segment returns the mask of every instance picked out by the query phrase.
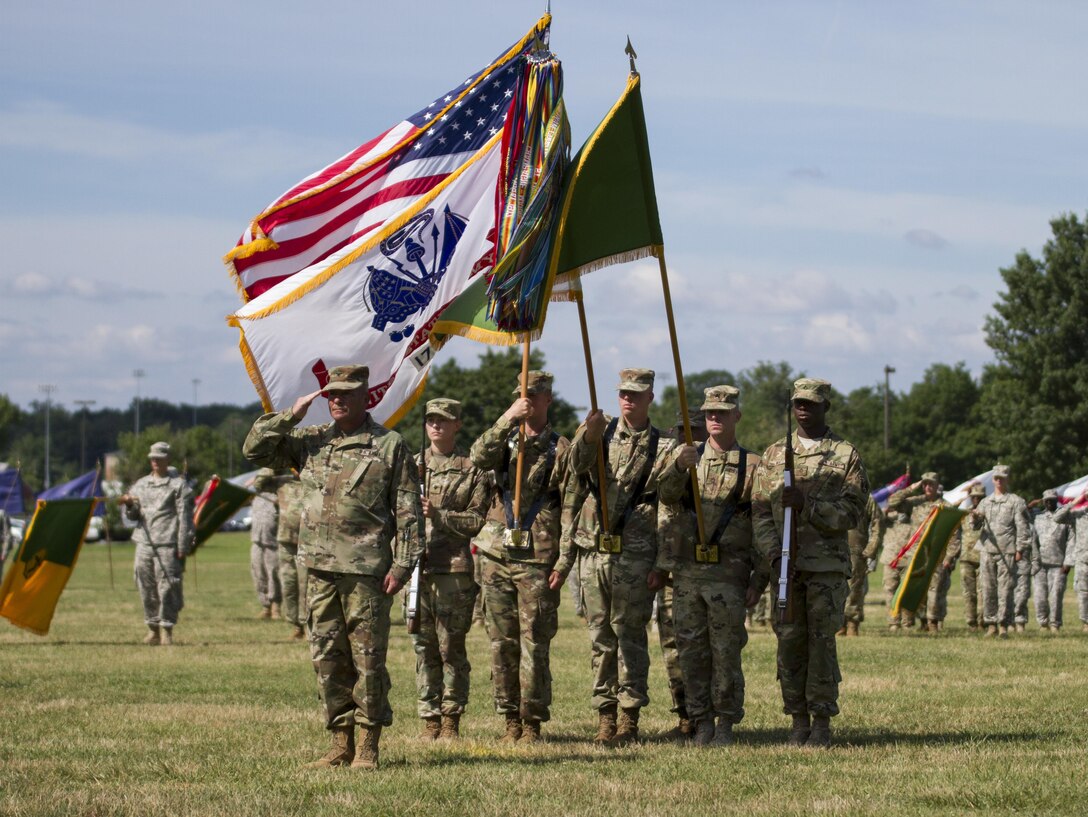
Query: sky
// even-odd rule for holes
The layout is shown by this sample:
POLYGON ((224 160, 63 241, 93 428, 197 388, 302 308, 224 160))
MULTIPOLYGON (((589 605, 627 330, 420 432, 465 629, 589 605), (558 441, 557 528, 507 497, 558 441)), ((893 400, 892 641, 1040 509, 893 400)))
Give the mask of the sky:
MULTIPOLYGON (((577 147, 623 91, 627 73, 626 35, 637 51, 679 343, 685 373, 782 360, 845 391, 882 382, 885 364, 895 367, 892 389, 907 390, 934 362, 965 363, 975 375, 992 359, 982 327, 1003 285, 999 273, 1022 249, 1038 257, 1057 214, 1086 214, 1088 114, 1081 92, 1088 5, 1080 2, 692 2, 555 0, 551 45, 565 66, 565 97, 577 147)), ((241 303, 220 258, 263 207, 299 180, 401 120, 519 39, 544 12, 544 2, 375 4, 354 2, 83 2, 7 3, 0 39, 0 392, 26 408, 54 384, 54 402, 95 399, 97 407, 129 405, 135 394, 183 403, 248 403, 257 398, 225 318, 241 303)), ((598 271, 583 280, 594 364, 605 407, 619 368, 640 365, 658 370, 658 391, 675 379, 657 262, 653 259, 598 271)), ((553 303, 540 345, 562 396, 581 407, 589 401, 575 307, 553 303)), ((458 337, 440 353, 470 366, 484 347, 458 337)))

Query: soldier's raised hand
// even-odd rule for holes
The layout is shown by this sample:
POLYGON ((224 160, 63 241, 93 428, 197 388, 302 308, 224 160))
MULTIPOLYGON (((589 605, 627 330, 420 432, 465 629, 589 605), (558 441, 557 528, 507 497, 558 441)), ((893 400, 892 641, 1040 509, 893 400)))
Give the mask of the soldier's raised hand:
POLYGON ((532 404, 528 398, 517 398, 511 405, 504 415, 507 420, 514 423, 520 423, 529 418, 533 412, 532 404))
POLYGON ((699 453, 697 447, 693 445, 681 445, 678 450, 676 462, 679 470, 687 470, 698 464, 699 458, 699 453))
POLYGON ((312 393, 298 398, 295 402, 292 408, 292 414, 296 419, 300 419, 304 418, 310 406, 317 397, 321 395, 320 389, 312 393))
POLYGON ((595 443, 600 441, 603 437, 604 432, 607 426, 607 422, 603 411, 598 408, 589 412, 586 417, 585 422, 585 438, 588 442, 595 443))

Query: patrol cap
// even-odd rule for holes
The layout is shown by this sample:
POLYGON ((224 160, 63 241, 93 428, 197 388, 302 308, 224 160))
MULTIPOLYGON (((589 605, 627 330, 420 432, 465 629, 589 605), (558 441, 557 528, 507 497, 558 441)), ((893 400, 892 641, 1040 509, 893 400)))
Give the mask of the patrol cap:
POLYGON ((920 481, 923 483, 932 483, 939 486, 940 482, 939 475, 935 472, 924 472, 920 481))
POLYGON ((149 459, 167 458, 170 456, 171 448, 168 442, 160 441, 152 444, 148 456, 149 459))
POLYGON ((462 411, 462 405, 459 401, 448 398, 436 398, 427 402, 425 410, 425 416, 437 416, 452 420, 460 420, 462 411))
POLYGON ((727 411, 737 408, 739 401, 739 389, 731 385, 717 385, 704 389, 704 401, 700 410, 707 411, 714 410, 727 411))
POLYGON ((652 390, 654 383, 655 373, 652 369, 632 368, 622 369, 619 374, 620 382, 617 388, 618 391, 641 392, 652 390))
POLYGON ((323 392, 336 391, 351 391, 368 385, 369 375, 369 368, 365 365, 354 364, 335 367, 328 372, 328 381, 322 390, 323 392))
POLYGON ((810 378, 800 378, 794 382, 791 400, 804 400, 812 402, 822 402, 826 404, 830 404, 831 388, 831 383, 825 380, 810 378))
MULTIPOLYGON (((527 375, 527 379, 526 394, 536 394, 544 392, 551 392, 554 376, 550 373, 540 370, 530 370, 527 375)), ((519 386, 513 390, 513 394, 517 395, 521 395, 520 380, 519 376, 519 386)))
POLYGON ((976 496, 985 498, 986 494, 985 486, 979 483, 974 483, 971 487, 969 491, 969 496, 973 497, 976 496))
POLYGON ((1009 478, 1010 469, 1008 465, 1002 464, 996 464, 993 469, 993 476, 996 478, 1009 478))
MULTIPOLYGON (((706 422, 705 413, 700 409, 689 409, 688 414, 688 422, 689 426, 694 427, 705 428, 706 422)), ((684 424, 682 412, 676 412, 676 428, 683 428, 684 424)))
POLYGON ((1042 499, 1045 500, 1053 500, 1057 501, 1059 497, 1057 493, 1054 489, 1047 489, 1043 492, 1042 499))

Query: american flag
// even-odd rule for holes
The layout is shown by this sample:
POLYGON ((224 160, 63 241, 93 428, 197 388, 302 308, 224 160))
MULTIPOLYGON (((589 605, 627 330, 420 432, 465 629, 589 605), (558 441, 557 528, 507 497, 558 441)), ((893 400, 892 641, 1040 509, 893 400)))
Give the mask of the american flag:
POLYGON ((504 125, 527 54, 538 39, 547 40, 550 17, 545 15, 526 36, 486 67, 400 123, 292 187, 256 217, 224 260, 248 302, 287 278, 376 232, 472 158, 504 125))

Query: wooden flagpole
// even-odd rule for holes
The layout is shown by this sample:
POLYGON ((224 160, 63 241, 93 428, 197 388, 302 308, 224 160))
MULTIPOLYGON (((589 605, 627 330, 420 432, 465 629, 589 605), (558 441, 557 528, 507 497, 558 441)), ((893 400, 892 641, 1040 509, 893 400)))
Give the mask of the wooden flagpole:
MULTIPOLYGON (((573 293, 577 305, 581 331, 590 396, 591 410, 596 411, 598 407, 593 366, 591 356, 587 323, 583 299, 583 294, 580 288, 573 293)), ((611 528, 609 523, 607 503, 606 463, 603 441, 599 441, 597 447, 597 456, 599 487, 599 499, 601 518, 601 533, 606 534, 610 533, 611 528)))
MULTIPOLYGON (((524 463, 524 454, 526 435, 526 420, 519 424, 518 447, 518 453, 516 469, 516 478, 513 508, 514 522, 516 526, 520 526, 520 505, 524 463)), ((530 333, 524 334, 521 379, 521 399, 528 397, 527 383, 530 361, 530 333)))

